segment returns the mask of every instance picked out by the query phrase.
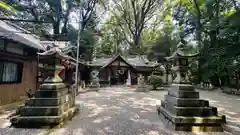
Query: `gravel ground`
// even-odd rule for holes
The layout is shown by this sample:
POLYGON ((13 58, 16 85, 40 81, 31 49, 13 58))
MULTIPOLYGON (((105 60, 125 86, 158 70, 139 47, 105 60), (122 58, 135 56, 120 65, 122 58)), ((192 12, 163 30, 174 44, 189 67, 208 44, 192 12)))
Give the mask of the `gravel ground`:
MULTIPOLYGON (((197 133, 175 132, 172 132, 167 129, 165 129, 163 124, 158 117, 156 110, 156 105, 160 105, 160 101, 166 93, 166 91, 157 92, 153 91, 146 93, 136 92, 132 89, 123 88, 119 87, 113 88, 107 88, 103 89, 98 92, 89 92, 81 94, 77 97, 77 103, 81 104, 81 113, 68 123, 64 128, 58 129, 52 132, 51 135, 174 135, 197 135, 197 133)), ((223 133, 198 133, 200 135, 223 135, 223 133)))
MULTIPOLYGON (((68 122, 67 125, 60 129, 49 130, 29 129, 22 129, 6 128, 9 124, 8 120, 5 117, 8 115, 0 115, 0 135, 70 135, 174 135, 222 135, 225 133, 197 133, 175 132, 170 131, 167 129, 165 129, 163 124, 158 117, 156 110, 156 105, 160 105, 160 100, 162 100, 167 92, 165 91, 153 91, 145 93, 136 92, 132 89, 128 89, 123 87, 114 87, 112 88, 106 88, 102 89, 98 92, 89 92, 83 93, 77 96, 76 102, 81 105, 81 111, 78 115, 73 118, 73 120, 68 122)), ((234 122, 240 121, 240 108, 235 106, 238 106, 240 102, 240 98, 238 97, 230 96, 217 92, 200 91, 201 98, 209 100, 211 105, 218 107, 219 112, 225 114, 229 120, 235 120, 234 122)))
POLYGON ((46 131, 43 131, 39 129, 21 129, 7 128, 4 128, 0 129, 0 135, 45 135, 47 134, 46 131))

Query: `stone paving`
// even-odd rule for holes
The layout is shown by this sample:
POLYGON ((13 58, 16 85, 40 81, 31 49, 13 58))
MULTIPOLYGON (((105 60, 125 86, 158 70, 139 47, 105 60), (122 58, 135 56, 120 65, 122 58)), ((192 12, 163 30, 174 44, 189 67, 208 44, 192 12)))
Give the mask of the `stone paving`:
POLYGON ((172 132, 167 129, 165 129, 163 124, 158 117, 156 110, 156 105, 160 105, 160 100, 163 98, 167 91, 153 91, 145 93, 136 92, 132 89, 122 88, 106 88, 96 92, 90 92, 78 95, 77 102, 81 104, 82 108, 81 113, 77 116, 63 128, 53 131, 50 135, 173 135, 195 135, 199 134, 208 135, 221 135, 225 133, 196 133, 176 132, 172 132))
POLYGON ((0 115, 0 135, 47 135, 48 131, 49 130, 35 129, 23 129, 9 128, 11 124, 8 119, 9 115, 15 111, 8 111, 4 112, 4 113, 0 115))
MULTIPOLYGON (((2 129, 0 129, 0 135, 69 135, 173 135, 221 135, 225 133, 196 133, 172 132, 167 129, 165 129, 163 124, 158 117, 156 110, 156 105, 160 105, 160 100, 163 98, 167 91, 153 91, 145 93, 140 92, 136 92, 132 89, 125 88, 121 87, 116 87, 114 88, 106 88, 102 89, 98 92, 88 92, 82 93, 76 98, 76 102, 81 105, 81 111, 78 115, 73 118, 73 120, 68 122, 67 125, 60 129, 49 130, 29 129, 22 129, 6 128, 9 124, 3 114, 0 118, 0 125, 2 129)), ((231 96, 218 92, 200 91, 201 98, 209 100, 211 105, 219 107, 219 112, 226 114, 229 119, 236 122, 240 119, 240 108, 236 106, 238 106, 240 102, 240 97, 231 96)))
POLYGON ((200 95, 201 97, 205 99, 210 101, 210 105, 218 107, 218 112, 226 116, 227 121, 228 123, 232 123, 240 127, 240 106, 239 108, 240 102, 240 96, 230 95, 223 93, 220 91, 200 91, 199 89, 200 95))

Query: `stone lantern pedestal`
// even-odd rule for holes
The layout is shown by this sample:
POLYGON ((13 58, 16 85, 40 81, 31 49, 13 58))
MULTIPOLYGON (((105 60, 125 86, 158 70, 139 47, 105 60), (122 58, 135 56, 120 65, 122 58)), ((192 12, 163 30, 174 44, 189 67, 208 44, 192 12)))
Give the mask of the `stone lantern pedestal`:
POLYGON ((169 87, 167 96, 165 94, 165 100, 161 102, 161 106, 157 106, 157 110, 160 117, 163 122, 166 126, 168 128, 175 131, 183 131, 204 132, 222 132, 223 130, 222 126, 225 122, 225 116, 218 116, 217 108, 215 107, 209 106, 209 101, 205 100, 199 98, 199 92, 197 92, 188 80, 187 74, 188 68, 188 57, 194 57, 192 56, 188 56, 184 54, 183 44, 180 43, 178 46, 178 50, 170 57, 166 58, 169 60, 174 60, 175 65, 172 69, 177 75, 173 82, 173 84, 169 87))
POLYGON ((74 89, 70 86, 64 84, 63 80, 59 76, 60 72, 66 67, 60 65, 60 61, 65 58, 61 53, 56 50, 51 50, 44 53, 41 57, 45 64, 47 65, 44 67, 48 69, 47 78, 41 86, 40 84, 40 89, 35 92, 34 97, 27 99, 24 106, 19 107, 17 110, 17 115, 11 118, 11 122, 13 126, 18 127, 30 128, 35 127, 39 128, 47 126, 55 126, 63 124, 65 121, 72 118, 77 110, 79 110, 75 107, 74 94, 74 89))

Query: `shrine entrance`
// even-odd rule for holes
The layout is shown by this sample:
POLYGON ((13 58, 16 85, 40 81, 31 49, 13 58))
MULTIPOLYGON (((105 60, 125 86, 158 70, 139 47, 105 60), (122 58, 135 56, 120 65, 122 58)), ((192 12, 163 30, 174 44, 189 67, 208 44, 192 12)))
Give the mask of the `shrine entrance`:
POLYGON ((117 56, 113 58, 103 66, 101 68, 99 73, 100 83, 103 84, 107 84, 111 86, 112 85, 131 85, 132 75, 136 70, 133 66, 128 63, 122 56, 118 55, 117 56))
POLYGON ((118 69, 114 68, 116 69, 113 68, 111 74, 112 78, 111 76, 111 84, 114 85, 122 85, 126 84, 126 82, 128 78, 128 68, 124 67, 118 67, 118 69))

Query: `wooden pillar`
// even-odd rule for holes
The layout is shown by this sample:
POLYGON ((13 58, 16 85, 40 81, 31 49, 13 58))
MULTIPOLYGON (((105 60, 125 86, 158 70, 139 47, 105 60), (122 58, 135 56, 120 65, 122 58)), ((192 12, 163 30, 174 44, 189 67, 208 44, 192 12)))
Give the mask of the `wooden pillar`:
POLYGON ((128 77, 126 85, 129 86, 131 85, 131 73, 129 69, 128 70, 128 77))
POLYGON ((111 68, 110 67, 106 68, 108 69, 108 77, 109 85, 111 88, 111 68))
MULTIPOLYGON (((118 84, 122 81, 120 81, 121 79, 119 73, 118 74, 118 80, 117 84, 118 84)), ((118 60, 118 72, 120 69, 120 60, 118 60)))

